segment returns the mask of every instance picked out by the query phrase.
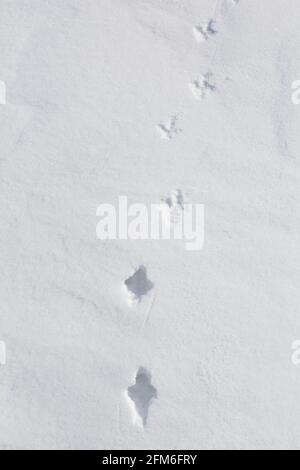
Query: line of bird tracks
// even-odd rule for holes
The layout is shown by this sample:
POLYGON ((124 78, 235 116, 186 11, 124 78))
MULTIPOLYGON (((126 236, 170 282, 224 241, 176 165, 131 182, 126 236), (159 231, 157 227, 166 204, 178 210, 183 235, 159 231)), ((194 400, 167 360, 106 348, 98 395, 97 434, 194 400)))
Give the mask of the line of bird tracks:
MULTIPOLYGON (((152 377, 150 371, 141 366, 134 375, 133 380, 125 392, 126 399, 127 399, 132 412, 132 417, 135 424, 143 429, 147 424, 149 409, 152 402, 159 397, 156 389, 152 384, 152 377)), ((154 284, 149 280, 146 266, 141 266, 127 279, 126 279, 123 286, 126 292, 128 304, 133 307, 142 302, 144 297, 148 295, 153 290, 151 299, 143 321, 142 332, 149 322, 150 316, 154 308, 156 297, 154 284)), ((225 3, 232 6, 237 6, 241 0, 217 0, 213 10, 212 15, 208 20, 198 23, 192 27, 192 32, 195 40, 201 47, 209 41, 213 40, 215 36, 219 34, 219 23, 218 19, 221 14, 220 9, 225 3)), ((217 91, 217 86, 212 70, 215 58, 218 50, 218 46, 216 46, 207 64, 207 70, 197 75, 188 85, 189 89, 196 101, 202 101, 217 91)), ((170 142, 183 132, 179 125, 178 121, 181 114, 177 112, 172 114, 167 118, 156 125, 156 130, 161 138, 170 142)), ((174 203, 178 211, 180 208, 176 202, 169 198, 173 204, 169 204, 170 210, 174 210, 174 203)))

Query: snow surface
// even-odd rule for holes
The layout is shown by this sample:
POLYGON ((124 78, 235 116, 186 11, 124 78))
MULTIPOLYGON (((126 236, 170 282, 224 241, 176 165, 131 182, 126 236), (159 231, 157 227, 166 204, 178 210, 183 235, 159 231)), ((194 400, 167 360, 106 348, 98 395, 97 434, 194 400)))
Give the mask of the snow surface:
POLYGON ((1 283, 0 340, 6 343, 6 365, 0 366, 0 449, 300 449, 300 369, 291 363, 291 343, 300 338, 299 239, 300 109, 291 102, 291 84, 300 78, 300 0, 33 0, 0 0, 0 78, 6 85, 6 105, 0 105, 0 249, 1 283), (119 195, 127 195, 131 203, 156 203, 179 190, 192 202, 206 204, 205 248, 200 252, 188 252, 175 241, 100 241, 96 239, 96 208, 102 203, 117 203, 119 195), (124 285, 142 266, 145 270, 150 288, 134 303, 130 303, 124 285), (137 427, 129 399, 138 395, 136 409, 145 425, 137 427))

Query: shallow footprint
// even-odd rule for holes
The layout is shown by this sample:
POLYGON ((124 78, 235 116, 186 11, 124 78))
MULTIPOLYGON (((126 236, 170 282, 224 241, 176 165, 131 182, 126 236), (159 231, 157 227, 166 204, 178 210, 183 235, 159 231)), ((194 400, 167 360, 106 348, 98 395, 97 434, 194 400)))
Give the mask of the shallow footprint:
POLYGON ((162 139, 172 140, 175 136, 181 132, 183 131, 177 127, 178 116, 173 116, 165 123, 161 123, 156 126, 156 128, 160 135, 162 139))
POLYGON ((189 82, 189 87, 195 98, 200 101, 207 97, 208 95, 216 90, 216 86, 212 83, 212 75, 211 73, 207 73, 204 75, 200 75, 199 79, 195 80, 190 83, 189 82))
POLYGON ((217 30, 215 25, 215 21, 211 19, 207 23, 198 25, 193 28, 193 30, 196 41, 200 43, 205 41, 209 39, 209 38, 217 33, 217 30))
POLYGON ((149 412, 149 408, 153 400, 157 398, 157 391, 151 383, 151 375, 145 368, 141 367, 137 372, 135 380, 135 384, 131 386, 127 389, 127 395, 133 407, 134 413, 134 418, 137 423, 143 427, 146 426, 149 412))
POLYGON ((169 216, 168 221, 171 225, 175 225, 180 222, 182 221, 183 213, 183 212, 185 208, 185 197, 183 193, 180 189, 173 191, 169 196, 163 199, 164 203, 168 206, 169 216))

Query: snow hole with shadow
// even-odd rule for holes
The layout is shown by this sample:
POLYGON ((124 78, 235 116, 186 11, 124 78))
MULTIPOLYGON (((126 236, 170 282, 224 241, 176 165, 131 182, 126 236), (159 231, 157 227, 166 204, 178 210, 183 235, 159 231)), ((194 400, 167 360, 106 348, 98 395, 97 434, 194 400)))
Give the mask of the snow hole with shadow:
POLYGON ((144 367, 140 367, 136 375, 135 380, 135 384, 131 386, 127 389, 127 396, 129 400, 132 407, 133 413, 134 422, 142 427, 145 427, 147 423, 149 411, 150 406, 154 399, 157 399, 157 391, 155 387, 151 384, 151 375, 144 367))
POLYGON ((128 301, 130 305, 140 303, 144 295, 145 296, 153 289, 154 285, 147 277, 147 271, 144 266, 140 266, 138 270, 130 277, 124 282, 124 283, 128 297, 128 301))

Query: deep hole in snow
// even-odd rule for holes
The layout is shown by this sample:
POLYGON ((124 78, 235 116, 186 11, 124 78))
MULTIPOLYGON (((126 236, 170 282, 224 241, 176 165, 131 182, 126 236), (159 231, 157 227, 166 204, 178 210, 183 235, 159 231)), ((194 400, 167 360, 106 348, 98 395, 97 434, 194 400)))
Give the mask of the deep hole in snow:
POLYGON ((133 403, 137 417, 140 419, 142 425, 145 426, 147 423, 149 408, 151 403, 154 398, 157 398, 157 392, 155 388, 151 384, 151 375, 145 368, 141 367, 138 371, 136 377, 136 381, 135 385, 129 387, 127 391, 128 396, 133 403))
POLYGON ((140 268, 129 278, 125 281, 125 285, 128 291, 131 300, 139 302, 145 294, 146 295, 151 290, 153 289, 154 285, 147 277, 147 271, 144 266, 140 266, 140 268))

